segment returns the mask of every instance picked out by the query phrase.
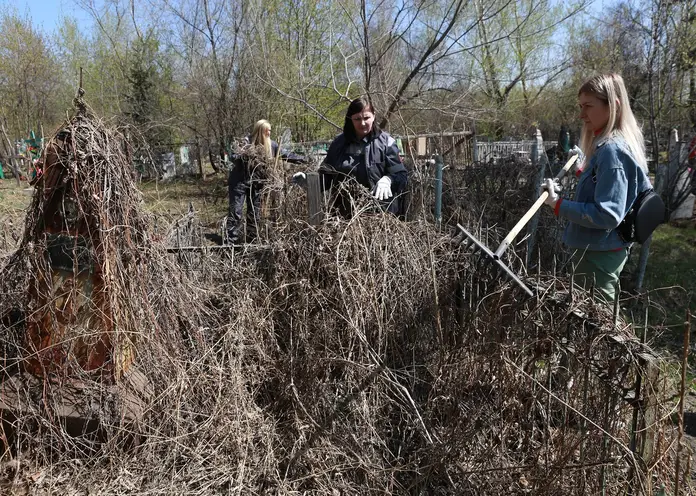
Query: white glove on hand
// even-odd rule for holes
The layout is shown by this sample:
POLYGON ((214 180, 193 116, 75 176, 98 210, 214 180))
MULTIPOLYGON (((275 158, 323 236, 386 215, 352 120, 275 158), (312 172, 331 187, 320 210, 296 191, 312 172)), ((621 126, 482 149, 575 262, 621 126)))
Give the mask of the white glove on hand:
POLYGON ((571 149, 569 150, 568 154, 568 158, 572 157, 573 155, 577 155, 578 157, 574 164, 573 163, 573 168, 576 172, 584 170, 585 160, 585 156, 581 149, 576 145, 571 149))
POLYGON ((303 172, 298 172, 292 175, 292 183, 298 185, 302 187, 306 187, 307 183, 307 177, 305 173, 303 172))
POLYGON ((386 200, 393 196, 391 189, 391 178, 388 176, 383 176, 377 183, 373 195, 375 199, 382 200, 386 200))
POLYGON ((558 194, 561 190, 561 186, 559 182, 555 179, 547 178, 542 185, 542 189, 550 193, 544 203, 554 208, 559 199, 559 195, 558 194))

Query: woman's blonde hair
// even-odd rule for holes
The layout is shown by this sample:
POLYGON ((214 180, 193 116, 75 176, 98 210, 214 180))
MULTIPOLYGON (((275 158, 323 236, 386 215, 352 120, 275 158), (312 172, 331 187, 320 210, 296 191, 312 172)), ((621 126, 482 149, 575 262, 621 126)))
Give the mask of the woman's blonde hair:
POLYGON ((271 141, 269 136, 266 136, 266 131, 271 129, 271 125, 266 119, 261 119, 255 123, 252 134, 251 139, 251 144, 255 146, 259 146, 259 145, 264 147, 265 153, 268 158, 273 158, 271 141))
POLYGON ((637 122, 631 109, 627 91, 623 79, 620 75, 612 73, 595 76, 585 82, 578 91, 578 97, 582 94, 593 95, 609 106, 609 120, 599 136, 595 137, 593 131, 586 126, 582 129, 580 145, 586 156, 587 164, 595 151, 595 139, 599 140, 605 137, 616 136, 623 138, 627 144, 631 154, 641 168, 647 172, 647 166, 643 134, 637 122))

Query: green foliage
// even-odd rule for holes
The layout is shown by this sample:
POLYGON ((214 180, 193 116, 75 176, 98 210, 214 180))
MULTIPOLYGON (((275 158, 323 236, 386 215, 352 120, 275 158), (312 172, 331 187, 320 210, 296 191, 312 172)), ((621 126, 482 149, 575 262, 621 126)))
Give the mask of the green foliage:
POLYGON ((344 35, 335 29, 334 18, 342 14, 335 2, 299 0, 285 1, 269 1, 257 11, 251 13, 253 26, 249 34, 253 43, 245 57, 247 69, 255 72, 263 84, 256 95, 265 100, 263 105, 264 115, 273 122, 276 128, 289 126, 295 139, 303 141, 333 137, 337 130, 331 123, 341 125, 347 102, 339 93, 350 93, 350 75, 345 72, 341 52, 345 39, 344 35))
POLYGON ((165 92, 171 85, 172 72, 163 58, 159 48, 159 42, 156 38, 153 31, 149 30, 145 36, 136 39, 131 46, 129 56, 128 86, 125 95, 125 114, 133 125, 138 129, 150 147, 154 149, 171 146, 173 138, 171 127, 167 125, 164 106, 166 102, 165 92))
POLYGON ((12 11, 0 12, 0 88, 0 114, 10 135, 16 137, 27 135, 31 129, 39 132, 44 125, 51 125, 59 115, 52 104, 57 85, 56 77, 57 65, 44 35, 33 27, 29 18, 23 17, 12 11))
POLYGON ((94 23, 89 31, 70 18, 63 19, 51 40, 13 12, 2 14, 0 51, 0 108, 14 136, 43 125, 50 128, 58 124, 73 100, 81 67, 87 102, 98 114, 136 127, 150 145, 197 139, 218 147, 248 133, 256 119, 268 118, 278 134, 287 126, 296 140, 330 139, 340 130, 348 100, 368 91, 382 116, 390 110, 389 128, 394 134, 469 129, 495 137, 526 135, 533 123, 538 123, 545 137, 555 137, 562 123, 577 131, 576 91, 580 83, 594 72, 619 71, 624 75, 638 120, 647 123, 651 101, 647 81, 649 61, 655 71, 654 106, 659 137, 671 126, 680 126, 683 135, 690 117, 696 123, 696 16, 694 2, 662 2, 643 0, 637 4, 604 5, 602 18, 573 16, 583 2, 562 3, 545 0, 504 1, 382 2, 283 0, 223 0, 135 3, 128 0, 113 0, 102 5, 88 3, 94 23), (650 44, 651 28, 655 27, 656 44, 650 44), (433 44, 448 29, 443 44, 433 44))
POLYGON ((684 128, 694 104, 690 100, 689 86, 694 83, 694 66, 685 55, 694 47, 694 31, 696 20, 696 2, 660 2, 656 0, 645 0, 638 3, 619 2, 611 8, 605 9, 607 15, 602 21, 602 29, 598 29, 599 21, 588 21, 575 30, 569 44, 573 65, 569 79, 577 88, 581 81, 595 73, 618 72, 625 79, 633 110, 637 113, 638 120, 645 123, 645 133, 653 129, 658 137, 665 137, 672 127, 684 128))

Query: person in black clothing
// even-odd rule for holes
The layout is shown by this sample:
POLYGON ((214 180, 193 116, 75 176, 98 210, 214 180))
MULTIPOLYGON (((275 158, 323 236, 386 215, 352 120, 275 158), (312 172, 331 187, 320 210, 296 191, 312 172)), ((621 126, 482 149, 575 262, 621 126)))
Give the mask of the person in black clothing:
POLYGON ((273 160, 278 156, 278 144, 270 139, 271 125, 268 121, 263 119, 256 122, 253 129, 252 135, 248 138, 249 144, 243 148, 242 152, 233 159, 233 167, 230 172, 228 180, 229 210, 226 225, 228 244, 238 244, 244 240, 243 231, 243 210, 245 202, 247 207, 246 218, 246 242, 253 242, 257 235, 257 230, 260 219, 261 207, 261 191, 268 161, 273 160))
MULTIPOLYGON (((375 122, 375 114, 373 106, 367 98, 361 97, 349 103, 345 118, 343 132, 334 139, 319 170, 324 190, 331 190, 335 206, 341 215, 348 216, 352 214, 350 198, 345 190, 339 191, 339 184, 348 179, 353 179, 359 184, 369 189, 374 197, 379 201, 383 209, 396 215, 401 215, 401 195, 407 183, 407 171, 400 158, 398 148, 394 139, 387 133, 381 130, 375 122)), ((294 182, 302 184, 306 181, 306 173, 298 172, 293 177, 294 182)))

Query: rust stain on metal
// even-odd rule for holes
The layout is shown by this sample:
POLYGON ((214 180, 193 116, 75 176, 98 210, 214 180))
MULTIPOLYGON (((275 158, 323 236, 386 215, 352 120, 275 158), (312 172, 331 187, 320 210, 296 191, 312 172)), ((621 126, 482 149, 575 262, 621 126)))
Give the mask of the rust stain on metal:
POLYGON ((36 193, 42 195, 43 206, 34 236, 37 246, 44 247, 43 260, 28 289, 29 299, 35 310, 27 316, 28 355, 24 368, 39 377, 57 371, 72 376, 76 367, 88 372, 98 372, 105 380, 116 380, 128 369, 134 358, 134 350, 130 343, 122 343, 117 357, 112 337, 115 333, 111 301, 101 263, 105 256, 100 241, 100 221, 98 212, 86 211, 80 199, 79 171, 69 169, 76 167, 70 134, 63 131, 51 140, 44 153, 44 173, 36 193))

